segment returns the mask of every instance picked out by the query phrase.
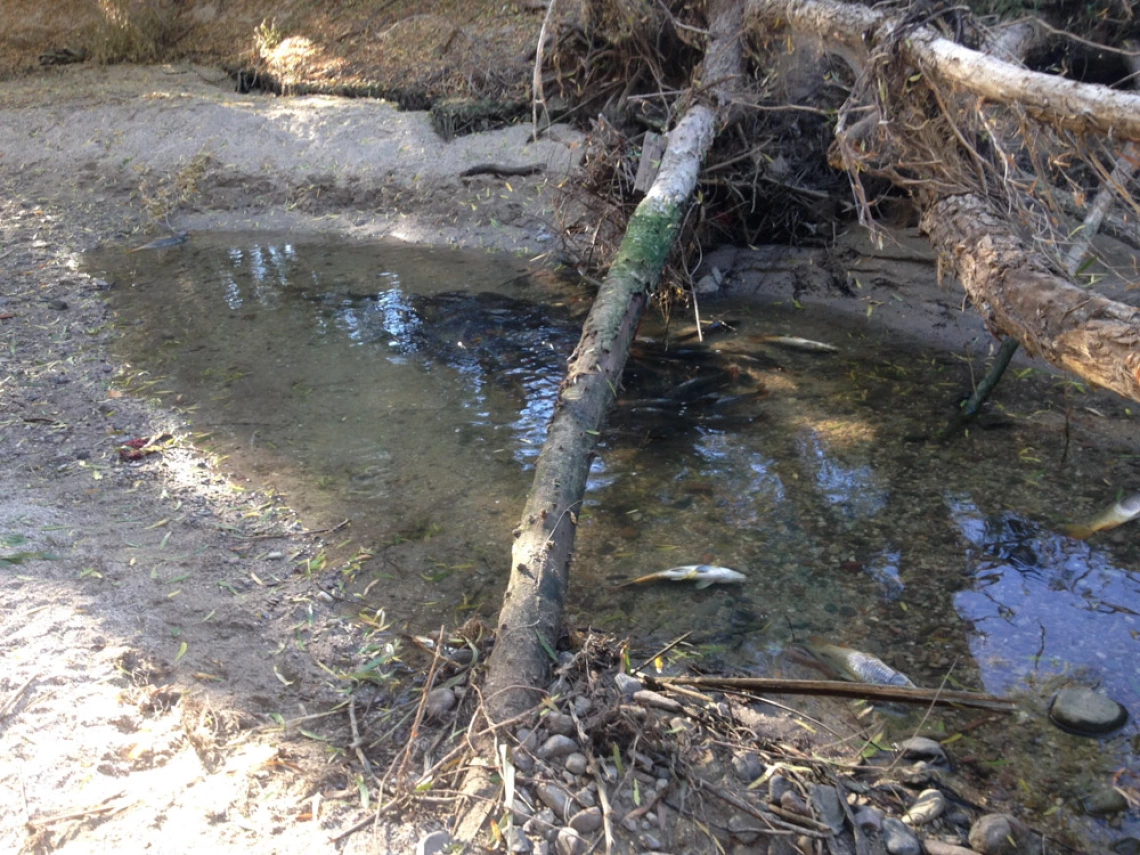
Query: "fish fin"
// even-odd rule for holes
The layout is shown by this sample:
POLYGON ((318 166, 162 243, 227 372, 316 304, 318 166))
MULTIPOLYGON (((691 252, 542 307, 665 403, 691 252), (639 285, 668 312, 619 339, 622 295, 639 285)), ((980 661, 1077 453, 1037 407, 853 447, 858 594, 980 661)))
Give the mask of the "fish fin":
POLYGON ((1086 524, 1069 524, 1061 526, 1061 531, 1068 537, 1080 540, 1085 540, 1098 530, 1086 524))
POLYGON ((702 579, 695 584, 695 589, 702 589, 708 587, 713 584, 712 580, 706 579, 702 579))

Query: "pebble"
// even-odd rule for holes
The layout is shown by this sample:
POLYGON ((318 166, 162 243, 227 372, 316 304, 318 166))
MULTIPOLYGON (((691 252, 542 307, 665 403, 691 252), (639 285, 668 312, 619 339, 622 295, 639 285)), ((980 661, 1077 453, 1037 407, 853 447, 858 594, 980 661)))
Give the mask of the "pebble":
POLYGON ((887 817, 882 820, 882 830, 883 842, 887 851, 891 855, 921 855, 922 848, 917 838, 901 821, 893 817, 887 817))
POLYGON ((558 734, 549 737, 539 748, 536 754, 542 759, 555 759, 568 756, 578 750, 578 746, 575 740, 564 735, 558 734))
POLYGON ((533 752, 537 747, 538 743, 537 734, 528 728, 520 728, 516 733, 516 738, 519 743, 519 747, 523 748, 528 751, 533 752))
POLYGON ((457 705, 457 699, 452 689, 445 687, 432 690, 427 696, 424 707, 424 714, 429 719, 440 719, 457 705))
POLYGON ((748 845, 756 842, 763 830, 755 819, 748 816, 734 814, 728 820, 728 828, 733 838, 741 843, 748 845))
POLYGON ((648 832, 646 832, 641 835, 641 842, 646 848, 652 851, 658 851, 662 849, 662 843, 655 836, 648 832))
POLYGON ((784 809, 805 816, 810 816, 810 812, 806 804, 800 796, 794 790, 788 789, 781 795, 779 802, 780 806, 784 809))
POLYGON ((511 749, 511 759, 517 769, 525 774, 529 774, 535 769, 535 761, 531 753, 519 746, 511 749))
POLYGON ((545 837, 552 839, 555 833, 555 816, 553 810, 546 808, 536 814, 522 826, 527 834, 545 837))
POLYGON ((764 774, 766 768, 755 752, 735 753, 731 761, 732 767, 738 779, 745 784, 750 784, 764 774))
POLYGON ((266 560, 282 560, 285 556, 283 552, 277 551, 271 551, 265 555, 266 560))
POLYGON ((912 826, 928 824, 938 818, 945 812, 947 805, 945 797, 939 790, 929 789, 921 792, 904 817, 904 822, 912 826))
POLYGON ((569 793, 558 785, 543 782, 536 785, 536 792, 540 800, 548 806, 553 812, 555 817, 562 818, 566 817, 571 800, 569 793))
POLYGON ((1071 687, 1061 690, 1055 697, 1050 707, 1049 715, 1054 724, 1068 732, 1084 736, 1096 736, 1111 733, 1124 725, 1128 717, 1128 711, 1117 702, 1093 690, 1081 687, 1071 687))
POLYGON ((644 689, 644 685, 639 681, 623 673, 618 672, 614 678, 614 682, 621 693, 628 698, 631 698, 635 693, 644 689))
POLYGON ((575 793, 574 797, 577 802, 585 807, 593 807, 596 803, 594 792, 590 786, 586 786, 575 793))
POLYGON ((558 833, 555 845, 555 849, 558 855, 585 855, 588 848, 586 841, 574 829, 567 827, 563 827, 558 833))
POLYGON ((574 733, 576 728, 573 718, 571 716, 558 712, 554 712, 547 715, 543 720, 547 729, 551 734, 570 735, 574 733))
POLYGON ((881 813, 877 808, 866 806, 856 812, 854 815, 855 824, 864 831, 872 831, 879 832, 881 829, 883 818, 881 813))
POLYGON ((591 807, 580 811, 572 816, 567 824, 581 835, 589 835, 601 828, 603 820, 602 811, 596 807, 591 807))
POLYGON ((533 847, 521 828, 512 828, 508 837, 508 851, 517 855, 531 855, 533 847))
POLYGON ((580 753, 574 752, 566 757, 564 762, 566 770, 575 775, 582 775, 586 772, 588 765, 588 761, 586 757, 580 753))
POLYGON ((573 710, 575 715, 579 717, 585 716, 592 710, 593 706, 591 699, 581 695, 574 698, 572 705, 573 710))
POLYGON ((970 847, 983 855, 1015 855, 1019 848, 1016 842, 1027 830, 1019 821, 1006 814, 991 814, 980 817, 972 827, 968 836, 970 847))
POLYGON ((1089 794, 1082 798, 1080 803, 1082 811, 1086 814, 1092 816, 1105 816, 1122 812, 1128 809, 1128 802, 1124 795, 1112 788, 1103 788, 1089 794))
POLYGON ((933 838, 927 838, 922 841, 923 847, 928 855, 978 855, 973 850, 957 845, 933 838))
POLYGON ((941 766, 948 765, 948 759, 941 745, 935 740, 922 737, 912 737, 899 744, 898 751, 905 760, 922 760, 932 764, 941 766))
POLYGON ((791 791, 791 785, 782 775, 776 774, 771 777, 769 781, 769 801, 776 803, 780 803, 785 793, 791 791))
POLYGON ((844 827, 846 814, 840 802, 838 794, 834 786, 816 784, 810 788, 809 799, 817 820, 825 825, 834 833, 840 833, 844 827))
POLYGON ((450 844, 450 836, 446 831, 440 830, 431 833, 427 835, 418 842, 416 849, 416 855, 436 855, 443 852, 450 844))
POLYGON ((57 311, 63 311, 68 309, 69 307, 66 301, 58 299, 53 299, 48 301, 47 305, 50 308, 57 311))

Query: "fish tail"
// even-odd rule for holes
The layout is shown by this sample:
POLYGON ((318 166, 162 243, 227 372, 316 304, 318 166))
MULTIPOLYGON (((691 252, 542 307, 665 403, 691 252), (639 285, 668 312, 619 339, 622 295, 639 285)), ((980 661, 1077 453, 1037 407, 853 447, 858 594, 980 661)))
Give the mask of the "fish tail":
POLYGON ((619 584, 614 587, 618 588, 622 588, 638 584, 656 580, 662 577, 657 573, 652 573, 619 584))
POLYGON ((1086 539, 1098 530, 1086 524, 1068 524, 1060 527, 1062 531, 1067 537, 1080 540, 1086 539))

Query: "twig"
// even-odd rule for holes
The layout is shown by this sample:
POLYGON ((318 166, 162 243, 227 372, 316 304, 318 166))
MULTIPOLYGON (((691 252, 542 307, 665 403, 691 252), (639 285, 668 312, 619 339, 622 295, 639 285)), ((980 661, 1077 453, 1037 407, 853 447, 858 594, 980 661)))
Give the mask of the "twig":
POLYGON ((405 772, 408 763, 421 725, 428 696, 432 690, 438 665, 442 657, 440 652, 443 648, 445 636, 445 628, 441 625, 433 659, 425 683, 413 723, 396 777, 397 789, 404 780, 405 772))
POLYGON ((995 710, 1011 713, 1017 709, 1013 700, 983 693, 956 691, 949 692, 929 689, 824 680, 797 680, 769 678, 694 677, 647 677, 648 682, 662 686, 676 685, 751 692, 769 692, 779 694, 798 694, 849 697, 900 703, 923 704, 932 703, 949 706, 961 706, 995 710))
POLYGON ((648 658, 631 671, 636 672, 640 671, 659 657, 664 655, 693 634, 693 631, 688 631, 666 645, 648 658))
POLYGON ((612 811, 603 779, 600 772, 596 758, 591 754, 588 764, 596 783, 598 799, 602 809, 605 850, 607 855, 611 853, 614 840, 612 818, 612 811))
POLYGON ((18 701, 20 697, 32 682, 38 678, 39 674, 35 673, 10 694, 8 698, 0 708, 0 718, 6 717, 18 701))
POLYGON ((355 710, 355 702, 354 698, 350 697, 347 705, 352 733, 353 737, 353 741, 350 746, 355 752, 366 774, 372 775, 371 765, 361 749, 362 739, 359 732, 355 710))
POLYGON ((109 812, 116 813, 127 809, 141 801, 137 799, 119 804, 114 804, 115 800, 122 799, 125 794, 121 792, 89 807, 79 809, 62 814, 58 814, 30 819, 27 824, 34 826, 44 826, 60 822, 77 819, 82 819, 92 816, 109 812))

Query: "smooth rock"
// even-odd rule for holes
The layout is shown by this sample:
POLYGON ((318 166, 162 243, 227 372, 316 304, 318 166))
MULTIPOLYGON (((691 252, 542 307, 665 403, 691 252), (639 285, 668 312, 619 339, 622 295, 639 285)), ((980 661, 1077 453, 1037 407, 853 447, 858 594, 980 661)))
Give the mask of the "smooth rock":
POLYGON ((529 774, 534 770, 535 764, 534 756, 530 753, 517 746, 510 751, 512 761, 517 769, 525 774, 529 774))
POLYGON ((1112 844, 1111 849, 1117 855, 1140 855, 1140 839, 1132 837, 1127 837, 1119 840, 1112 844))
POLYGON ((592 710, 593 706, 591 699, 584 696, 576 696, 572 703, 573 710, 575 715, 582 717, 588 714, 592 710))
POLYGON ((734 839, 744 844, 753 844, 760 836, 761 832, 765 830, 758 821, 749 816, 734 814, 728 819, 728 828, 734 839))
POLYGON ((550 808, 544 808, 524 824, 523 829, 529 835, 533 835, 553 839, 557 829, 555 825, 555 816, 553 812, 550 808))
POLYGON ((738 779, 745 784, 750 784, 765 773, 766 767, 755 752, 735 753, 730 763, 738 779))
POLYGON ((519 746, 531 752, 535 751, 538 744, 537 733, 527 728, 520 728, 516 734, 516 738, 519 742, 519 746))
POLYGON ((586 786, 576 792, 574 796, 577 803, 585 807, 593 807, 596 803, 596 799, 593 791, 590 786, 586 786))
POLYGON ((933 838, 927 838, 922 841, 923 847, 928 855, 977 855, 973 850, 933 838))
POLYGON ((581 835, 588 835, 594 833, 602 826, 603 820, 603 816, 601 810, 596 807, 592 807, 580 811, 572 816, 567 824, 581 835))
POLYGON ((1081 808, 1084 813, 1091 816, 1105 816, 1122 812, 1128 809, 1128 802, 1124 795, 1112 788, 1103 788, 1084 796, 1080 802, 1081 808))
POLYGON ((424 714, 429 719, 440 719, 457 705, 457 699, 454 692, 449 688, 444 687, 432 690, 428 695, 424 707, 424 714))
POLYGON ((641 842, 648 850, 656 852, 662 850, 662 844, 656 836, 648 832, 646 832, 641 835, 641 842))
POLYGON ((573 739, 559 733, 548 738, 540 747, 536 753, 540 758, 549 760, 568 756, 578 750, 578 743, 573 739))
POLYGON ((416 851, 416 855, 436 855, 445 851, 451 842, 449 834, 446 831, 440 830, 428 834, 417 843, 416 851))
POLYGON ((569 793, 558 785, 543 782, 536 785, 536 792, 539 799, 551 809, 556 817, 565 819, 571 800, 569 793))
POLYGON ((614 677, 614 681, 619 691, 628 698, 632 698, 635 693, 644 689, 643 683, 623 673, 618 672, 614 677))
POLYGON ((844 829, 846 814, 834 786, 816 784, 809 789, 809 800, 817 820, 825 825, 834 833, 839 833, 844 829))
POLYGON ((543 722, 550 734, 570 735, 575 733, 576 727, 572 717, 563 713, 553 712, 544 717, 543 722))
POLYGON ((559 830, 555 844, 555 849, 558 855, 585 855, 589 847, 586 841, 572 828, 566 827, 559 830))
POLYGON ((810 816, 810 811, 802 798, 794 790, 788 789, 782 795, 779 802, 780 806, 784 809, 805 816, 810 816))
POLYGON ((949 764, 943 747, 935 740, 922 737, 912 737, 899 744, 898 751, 904 759, 915 761, 921 760, 934 765, 944 766, 949 764))
POLYGON ((576 776, 583 775, 586 771, 588 767, 588 761, 586 757, 577 751, 567 756, 564 761, 565 767, 567 771, 576 776))
POLYGON ((982 855, 1014 855, 1020 852, 1019 842, 1027 838, 1028 830, 1021 822, 1006 814, 989 814, 978 819, 971 828, 968 837, 970 847, 982 855))
POLYGON ((1054 724, 1068 732, 1084 736, 1097 736, 1111 733, 1124 725, 1128 718, 1128 711, 1117 702, 1093 690, 1081 687, 1069 687, 1058 692, 1050 707, 1049 715, 1054 724))
POLYGON ((865 831, 870 831, 879 832, 881 829, 883 818, 881 811, 874 807, 868 806, 864 806, 854 813, 854 819, 857 826, 865 831))
POLYGON ((947 805, 945 797, 939 790, 929 789, 921 792, 904 817, 904 822, 912 826, 928 824, 941 816, 945 812, 947 805))
POLYGON ((791 791, 791 784, 782 775, 776 774, 769 779, 769 801, 776 803, 780 803, 785 793, 791 791))
POLYGON ((517 855, 530 855, 533 849, 532 845, 521 828, 511 828, 510 834, 507 839, 507 847, 508 851, 517 855))
POLYGON ((882 840, 889 855, 921 855, 922 847, 918 840, 908 827, 895 817, 885 817, 882 822, 882 840))

